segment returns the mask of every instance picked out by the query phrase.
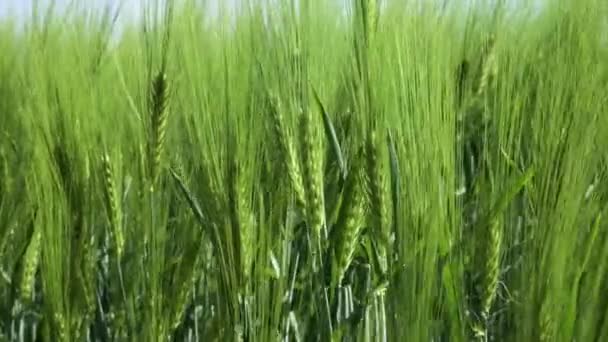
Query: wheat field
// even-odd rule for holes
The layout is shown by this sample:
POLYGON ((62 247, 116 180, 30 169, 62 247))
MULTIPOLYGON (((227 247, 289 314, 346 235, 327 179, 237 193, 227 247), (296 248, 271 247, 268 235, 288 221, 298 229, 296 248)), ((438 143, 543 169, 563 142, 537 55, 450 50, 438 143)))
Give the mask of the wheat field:
POLYGON ((597 0, 560 0, 539 2, 350 0, 346 1, 246 1, 208 13, 203 0, 164 2, 150 0, 142 10, 142 20, 118 27, 116 8, 103 11, 75 7, 62 12, 36 5, 26 22, 0 18, 0 341, 608 341, 608 225, 602 219, 608 208, 608 2, 597 0))

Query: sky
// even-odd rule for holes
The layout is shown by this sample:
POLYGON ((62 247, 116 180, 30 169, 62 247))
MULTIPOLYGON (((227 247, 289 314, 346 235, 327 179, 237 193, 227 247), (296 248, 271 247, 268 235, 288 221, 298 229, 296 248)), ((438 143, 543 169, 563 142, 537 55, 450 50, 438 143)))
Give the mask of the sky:
MULTIPOLYGON (((127 23, 135 21, 143 15, 143 8, 146 3, 150 4, 158 1, 163 2, 166 0, 0 0, 0 20, 9 18, 13 18, 20 22, 29 18, 34 4, 38 4, 43 12, 50 3, 54 2, 59 13, 75 3, 79 9, 95 9, 100 10, 109 7, 112 9, 121 8, 119 19, 119 24, 123 23, 127 23)), ((216 13, 220 3, 234 9, 239 8, 236 4, 244 0, 193 0, 197 2, 204 3, 207 10, 211 13, 216 13)), ((518 8, 517 3, 533 3, 540 4, 543 0, 492 0, 495 1, 506 1, 510 8, 518 8)), ((461 0, 465 4, 471 1, 475 2, 480 0, 461 0)), ((352 0, 334 0, 345 3, 352 0)), ((178 2, 178 0, 170 0, 178 2)))
MULTIPOLYGON (((2 0, 0 3, 0 16, 7 16, 11 15, 26 16, 31 11, 33 4, 39 4, 44 7, 51 3, 51 0, 2 0)), ((85 3, 92 8, 98 7, 101 8, 108 5, 115 6, 119 5, 120 0, 90 0, 86 1, 62 0, 54 0, 58 8, 65 8, 71 3, 76 3, 80 2, 81 4, 85 3)), ((122 0, 124 8, 129 11, 136 11, 137 7, 142 3, 142 0, 122 0)))
MULTIPOLYGON (((145 4, 153 4, 157 1, 163 2, 165 0, 0 0, 0 19, 5 19, 9 17, 19 20, 27 19, 30 15, 34 4, 38 4, 39 8, 43 10, 47 8, 49 4, 54 2, 58 13, 76 4, 78 9, 104 9, 108 7, 112 9, 121 8, 121 16, 123 21, 130 21, 143 15, 143 9, 145 4)), ((204 3, 207 9, 212 11, 216 11, 219 3, 226 4, 230 7, 234 7, 234 3, 239 0, 195 0, 204 3)))
POLYGON ((34 4, 38 4, 43 12, 51 2, 55 1, 56 10, 59 12, 64 11, 70 4, 77 4, 78 8, 93 9, 103 9, 109 6, 114 9, 122 5, 121 12, 121 16, 123 21, 132 20, 140 15, 143 7, 144 0, 0 0, 0 19, 13 18, 19 21, 29 18, 34 4))

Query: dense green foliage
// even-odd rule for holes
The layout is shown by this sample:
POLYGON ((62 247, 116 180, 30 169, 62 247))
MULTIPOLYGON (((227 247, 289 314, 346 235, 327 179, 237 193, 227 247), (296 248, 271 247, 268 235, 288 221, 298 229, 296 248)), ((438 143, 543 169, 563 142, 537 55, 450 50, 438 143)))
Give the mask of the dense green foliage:
POLYGON ((602 218, 608 206, 608 54, 607 47, 608 2, 564 0, 526 7, 425 2, 352 0, 345 9, 329 1, 283 1, 277 6, 239 6, 232 14, 209 15, 195 0, 185 0, 182 5, 149 7, 143 25, 114 28, 112 12, 87 14, 75 11, 56 15, 41 9, 21 28, 7 20, 0 25, 0 340, 80 341, 84 340, 331 341, 600 341, 608 339, 608 225, 602 218))

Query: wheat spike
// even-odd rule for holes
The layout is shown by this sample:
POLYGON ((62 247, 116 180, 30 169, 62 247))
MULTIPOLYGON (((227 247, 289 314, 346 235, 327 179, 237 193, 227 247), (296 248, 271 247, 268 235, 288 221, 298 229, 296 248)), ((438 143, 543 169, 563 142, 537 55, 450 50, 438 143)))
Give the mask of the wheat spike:
POLYGON ((550 304, 550 300, 546 297, 541 307, 540 314, 540 329, 539 340, 543 342, 548 341, 554 341, 555 333, 555 328, 553 319, 551 313, 552 308, 550 304))
POLYGON ((489 315, 491 307, 495 298, 499 279, 500 267, 500 260, 501 242, 502 236, 499 222, 496 219, 489 227, 488 235, 485 246, 485 258, 481 282, 482 293, 481 300, 481 314, 483 319, 487 319, 489 315))
POLYGON ((318 238, 325 223, 324 197, 323 180, 323 159, 321 151, 321 141, 317 127, 310 112, 302 112, 300 117, 301 121, 300 130, 300 134, 302 150, 302 155, 304 186, 306 196, 307 212, 306 216, 308 225, 313 231, 316 237, 318 238))
POLYGON ((340 284, 351 262, 358 243, 360 232, 364 222, 365 208, 365 201, 363 171, 359 155, 353 166, 349 175, 343 197, 344 202, 340 212, 339 218, 334 231, 336 232, 331 241, 335 242, 334 259, 335 270, 332 275, 336 286, 340 284))
POLYGON ((22 266, 21 282, 19 287, 22 300, 29 301, 32 299, 35 282, 35 277, 40 260, 41 238, 42 238, 41 229, 36 225, 29 242, 25 253, 23 257, 22 266))
POLYGON ((388 266, 387 254, 389 221, 388 198, 388 192, 385 173, 383 166, 384 155, 379 143, 376 131, 372 129, 369 135, 366 148, 366 164, 367 170, 371 215, 371 227, 374 235, 379 243, 378 248, 381 271, 386 273, 388 266))
POLYGON ((180 287, 177 298, 174 302, 175 304, 172 315, 173 319, 171 325, 172 330, 177 329, 181 324, 188 305, 190 303, 192 292, 196 287, 196 282, 199 278, 200 274, 201 260, 200 253, 196 253, 195 259, 192 265, 192 270, 190 275, 187 279, 179 278, 181 280, 185 280, 180 284, 176 284, 180 287))
POLYGON ((473 333, 478 340, 485 340, 487 337, 487 324, 489 319, 492 306, 495 299, 499 280, 500 270, 500 263, 501 241, 502 237, 499 220, 495 218, 488 224, 480 224, 477 237, 475 257, 476 261, 473 265, 477 265, 479 276, 474 280, 476 303, 473 309, 474 315, 472 315, 471 326, 473 333))
POLYGON ((377 0, 366 0, 366 30, 367 40, 368 46, 373 44, 375 31, 377 23, 378 13, 378 5, 377 0))
POLYGON ((482 53, 482 71, 477 91, 477 95, 480 96, 485 93, 491 80, 496 77, 497 71, 497 64, 494 46, 494 37, 489 37, 483 52, 482 53))
POLYGON ((371 43, 373 42, 375 30, 376 29, 378 14, 378 5, 377 0, 358 0, 358 3, 354 6, 356 6, 357 19, 359 22, 362 36, 364 44, 368 46, 364 48, 368 48, 371 43))
POLYGON ((487 333, 485 325, 478 321, 476 321, 471 325, 471 329, 473 334, 473 338, 477 341, 481 341, 485 342, 487 339, 487 333))
POLYGON ((8 159, 4 149, 0 147, 0 200, 2 199, 5 192, 7 192, 10 187, 9 180, 10 182, 9 165, 8 159))
POLYGON ((68 340, 68 325, 65 317, 62 313, 58 312, 54 314, 55 331, 57 338, 58 341, 64 341, 68 340))
POLYGON ((122 224, 122 214, 120 209, 119 198, 114 180, 114 174, 111 161, 108 155, 106 153, 102 158, 104 190, 104 196, 106 204, 107 213, 111 226, 118 259, 120 260, 124 252, 124 247, 125 243, 122 224))
POLYGON ((149 109, 151 121, 150 154, 150 175, 154 184, 157 182, 161 166, 162 154, 164 147, 166 135, 166 131, 169 112, 169 85, 167 77, 165 73, 160 71, 153 80, 151 88, 149 109))
POLYGON ((252 228, 250 224, 251 211, 248 203, 246 199, 247 195, 243 177, 240 171, 242 166, 236 156, 235 152, 231 159, 230 174, 228 187, 229 191, 230 213, 232 223, 234 231, 234 238, 238 244, 237 249, 237 261, 241 269, 242 279, 247 279, 250 274, 250 269, 252 261, 251 248, 252 228))
POLYGON ((295 192, 296 204, 300 210, 305 211, 306 203, 305 191, 303 185, 302 176, 299 163, 296 157, 297 153, 291 136, 285 124, 280 101, 277 97, 273 97, 271 111, 273 122, 273 128, 279 144, 279 148, 283 157, 283 161, 294 192, 295 192))

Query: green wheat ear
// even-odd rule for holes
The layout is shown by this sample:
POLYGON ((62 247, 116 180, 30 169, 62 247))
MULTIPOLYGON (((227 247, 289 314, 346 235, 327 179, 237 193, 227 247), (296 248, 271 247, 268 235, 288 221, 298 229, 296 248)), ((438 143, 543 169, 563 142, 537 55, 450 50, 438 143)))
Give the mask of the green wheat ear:
POLYGON ((125 242, 122 227, 122 214, 120 208, 119 198, 114 180, 114 174, 110 158, 106 153, 102 158, 104 190, 104 196, 107 213, 109 219, 116 248, 116 253, 119 261, 121 259, 124 252, 124 246, 125 242))
POLYGON ((552 314, 553 307, 550 298, 545 298, 542 303, 540 312, 539 329, 539 341, 543 342, 554 341, 555 339, 555 329, 556 331, 555 322, 553 319, 552 314))
POLYGON ((21 297, 24 301, 29 301, 32 299, 33 295, 35 280, 35 276, 39 265, 42 234, 39 226, 35 226, 35 227, 29 242, 25 253, 23 257, 21 279, 19 286, 21 297))
POLYGON ((230 164, 228 174, 228 187, 227 185, 230 219, 233 227, 236 240, 235 245, 235 249, 237 251, 237 263, 239 263, 241 280, 249 278, 252 261, 252 240, 253 234, 250 220, 251 214, 249 204, 247 200, 248 195, 244 177, 241 170, 243 165, 236 154, 234 150, 230 159, 230 164))
POLYGON ((518 193, 527 185, 534 175, 535 169, 531 168, 507 185, 506 189, 499 195, 498 200, 494 203, 477 228, 475 257, 476 259, 475 265, 480 268, 480 278, 477 283, 478 291, 478 295, 480 302, 473 326, 473 331, 477 336, 483 332, 484 339, 487 332, 487 323, 491 313, 492 306, 496 297, 500 273, 500 264, 502 241, 502 235, 501 216, 518 193))
POLYGON ((488 88, 490 82, 495 79, 497 74, 498 70, 497 60, 495 50, 495 40, 493 36, 489 36, 486 41, 482 53, 481 75, 478 86, 477 91, 477 95, 480 96, 484 94, 488 88))
POLYGON ((499 221, 497 220, 490 225, 490 226, 485 239, 485 257, 481 282, 482 293, 481 300, 481 316, 484 321, 488 319, 492 305, 496 296, 496 292, 499 280, 500 268, 500 259, 502 235, 501 227, 499 221))
POLYGON ((316 237, 320 237, 321 231, 325 223, 324 197, 323 178, 323 157, 321 151, 322 147, 322 143, 318 128, 311 112, 306 111, 300 114, 300 142, 301 140, 304 187, 306 194, 306 202, 307 206, 306 221, 316 237))
POLYGON ((169 85, 167 77, 165 73, 161 70, 153 80, 151 87, 149 109, 151 124, 151 132, 149 149, 150 175, 153 184, 157 184, 161 166, 163 149, 165 144, 167 123, 169 112, 169 85))
POLYGON ((374 37, 377 25, 378 15, 378 5, 377 0, 366 0, 366 32, 368 44, 372 44, 374 40, 374 37))
POLYGON ((343 196, 343 202, 336 226, 332 231, 332 235, 330 239, 333 245, 333 261, 332 282, 334 286, 338 286, 342 281, 346 272, 350 265, 357 247, 362 227, 364 223, 365 209, 364 169, 363 160, 363 152, 362 150, 353 162, 352 167, 347 179, 343 196))
POLYGON ((306 207, 306 195, 303 183, 299 161, 297 159, 297 152, 292 138, 286 126, 283 114, 283 109, 280 100, 277 96, 272 95, 270 96, 271 106, 271 115, 273 123, 273 129, 278 141, 280 152, 282 155, 283 163, 285 167, 295 195, 296 204, 299 210, 305 213, 306 207))
POLYGON ((378 4, 377 0, 358 0, 355 5, 357 8, 357 12, 359 12, 359 18, 361 26, 364 41, 368 46, 373 42, 374 36, 376 30, 378 18, 378 4))
POLYGON ((376 130, 372 129, 369 134, 366 144, 366 170, 368 180, 369 200, 371 212, 371 218, 370 222, 373 235, 378 243, 378 259, 381 272, 385 274, 388 270, 387 252, 389 236, 389 192, 387 184, 385 165, 384 164, 385 157, 383 145, 379 143, 378 135, 376 130))
POLYGON ((67 341, 68 339, 68 329, 69 325, 65 317, 62 313, 58 312, 53 315, 52 320, 55 338, 59 341, 67 341))
POLYGON ((10 187, 9 184, 10 177, 9 170, 9 164, 7 156, 5 150, 2 148, 0 148, 0 202, 3 197, 5 192, 7 192, 10 187))

